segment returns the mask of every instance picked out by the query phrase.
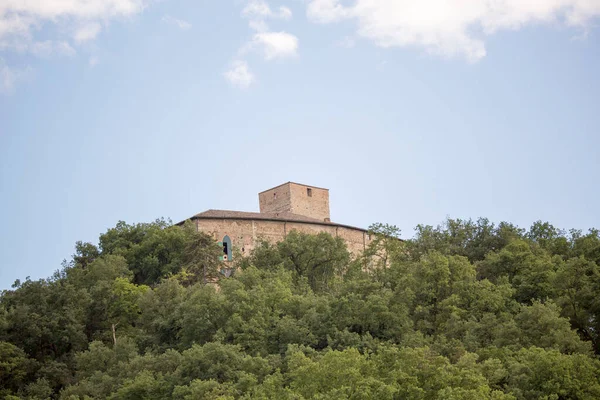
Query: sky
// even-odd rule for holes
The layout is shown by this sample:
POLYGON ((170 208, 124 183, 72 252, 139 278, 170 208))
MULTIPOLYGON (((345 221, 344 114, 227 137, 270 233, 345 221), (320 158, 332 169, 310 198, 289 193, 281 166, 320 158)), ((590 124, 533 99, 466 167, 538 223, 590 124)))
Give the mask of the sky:
POLYGON ((600 227, 600 162, 600 0, 211 0, 0 0, 0 289, 8 289, 15 280, 47 278, 74 252, 75 241, 98 242, 98 236, 121 220, 131 223, 149 222, 163 216, 177 222, 208 209, 258 211, 258 192, 288 181, 329 188, 332 221, 364 228, 377 221, 399 226, 405 239, 413 236, 416 224, 436 225, 448 218, 488 218, 493 222, 508 221, 526 228, 539 219, 564 229, 600 227))

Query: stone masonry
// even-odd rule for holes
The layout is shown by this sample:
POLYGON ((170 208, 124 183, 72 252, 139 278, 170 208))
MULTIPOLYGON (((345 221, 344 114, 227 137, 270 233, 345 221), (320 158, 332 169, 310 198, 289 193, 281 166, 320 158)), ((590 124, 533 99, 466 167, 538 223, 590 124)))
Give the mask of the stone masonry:
POLYGON ((317 219, 323 221, 330 221, 329 198, 329 190, 321 188, 313 187, 289 182, 263 192, 259 193, 259 204, 261 213, 274 213, 287 212, 308 217, 317 219))
POLYGON ((329 199, 329 193, 328 189, 289 182, 259 193, 260 213, 222 210, 209 210, 194 216, 190 218, 198 230, 213 236, 216 241, 223 243, 224 247, 225 259, 231 261, 231 248, 236 248, 244 255, 248 255, 262 239, 274 243, 282 240, 293 230, 310 234, 316 234, 320 232, 326 232, 335 237, 341 237, 346 243, 350 252, 355 255, 365 250, 371 240, 367 230, 336 223, 330 222, 329 199))

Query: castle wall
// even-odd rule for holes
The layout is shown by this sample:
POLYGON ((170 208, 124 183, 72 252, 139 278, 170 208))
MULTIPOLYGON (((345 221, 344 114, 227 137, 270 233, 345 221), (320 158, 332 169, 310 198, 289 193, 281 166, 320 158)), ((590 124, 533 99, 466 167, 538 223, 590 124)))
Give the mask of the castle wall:
POLYGON ((332 225, 323 225, 299 222, 252 220, 224 219, 195 219, 197 230, 213 236, 216 241, 221 241, 227 235, 231 238, 233 247, 238 249, 243 255, 248 255, 262 239, 275 243, 282 240, 293 230, 308 234, 328 233, 335 237, 341 237, 346 243, 351 254, 357 255, 363 251, 370 242, 368 234, 361 230, 348 227, 332 225))
POLYGON ((359 230, 346 227, 338 227, 337 232, 337 236, 345 240, 351 253, 356 254, 363 252, 370 243, 371 241, 370 235, 366 232, 359 230))
POLYGON ((291 212, 291 192, 289 183, 288 183, 263 192, 259 194, 259 208, 261 213, 268 213, 291 212))
POLYGON ((291 183, 290 185, 291 203, 291 212, 297 214, 307 216, 324 221, 330 219, 329 191, 325 189, 316 188, 308 186, 291 183), (309 188, 312 196, 308 196, 307 191, 309 188))
POLYGON ((330 216, 329 199, 329 192, 328 190, 290 182, 268 190, 259 194, 259 207, 261 213, 273 213, 288 212, 317 219, 321 221, 329 220, 330 216))

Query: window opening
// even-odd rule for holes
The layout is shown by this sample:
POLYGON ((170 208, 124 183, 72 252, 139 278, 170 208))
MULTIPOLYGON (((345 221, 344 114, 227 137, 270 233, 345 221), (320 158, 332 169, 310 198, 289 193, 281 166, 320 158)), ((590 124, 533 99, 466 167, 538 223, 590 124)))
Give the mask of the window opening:
POLYGON ((220 260, 225 261, 231 261, 232 259, 232 245, 230 237, 226 235, 223 239, 222 245, 223 247, 223 254, 220 258, 220 260))
POLYGON ((312 190, 311 188, 307 188, 307 195, 308 197, 312 197, 312 190))

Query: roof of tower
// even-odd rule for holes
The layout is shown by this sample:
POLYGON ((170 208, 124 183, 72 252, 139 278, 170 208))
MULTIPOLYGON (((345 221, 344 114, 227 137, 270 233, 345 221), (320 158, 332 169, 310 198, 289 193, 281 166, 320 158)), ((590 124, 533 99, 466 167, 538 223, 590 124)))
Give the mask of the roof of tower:
POLYGON ((329 191, 329 189, 315 186, 298 183, 296 182, 288 181, 288 182, 281 184, 271 188, 265 190, 258 193, 260 194, 285 185, 292 184, 298 185, 301 186, 306 186, 306 187, 318 189, 325 190, 329 191))

